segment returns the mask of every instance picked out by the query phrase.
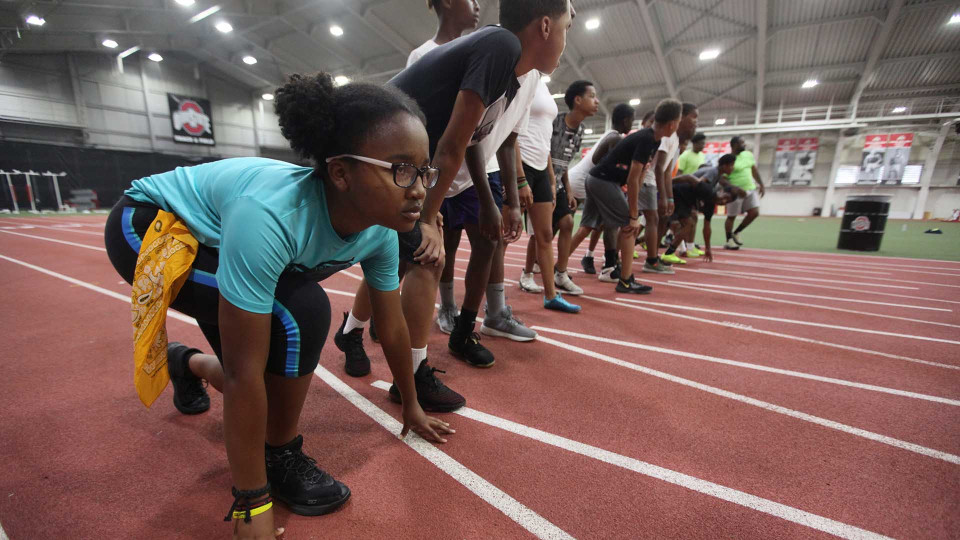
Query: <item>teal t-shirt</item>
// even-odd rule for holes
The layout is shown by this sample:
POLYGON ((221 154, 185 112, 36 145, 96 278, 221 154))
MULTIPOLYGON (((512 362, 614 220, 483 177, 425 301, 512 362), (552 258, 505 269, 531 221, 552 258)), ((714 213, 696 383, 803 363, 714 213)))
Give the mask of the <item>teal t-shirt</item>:
POLYGON ((733 172, 728 177, 729 183, 746 191, 751 191, 756 189, 756 185, 752 173, 752 169, 755 164, 755 157, 750 151, 744 150, 736 156, 733 172))
POLYGON ((178 216, 201 244, 219 250, 219 265, 216 278, 220 293, 235 306, 254 313, 271 313, 277 281, 284 271, 310 271, 324 277, 360 262, 366 281, 377 290, 392 291, 398 288, 399 247, 396 231, 380 226, 373 226, 343 239, 334 230, 330 221, 322 180, 313 176, 313 169, 265 158, 233 158, 191 167, 180 167, 172 171, 136 180, 126 194, 135 200, 155 205, 178 216))

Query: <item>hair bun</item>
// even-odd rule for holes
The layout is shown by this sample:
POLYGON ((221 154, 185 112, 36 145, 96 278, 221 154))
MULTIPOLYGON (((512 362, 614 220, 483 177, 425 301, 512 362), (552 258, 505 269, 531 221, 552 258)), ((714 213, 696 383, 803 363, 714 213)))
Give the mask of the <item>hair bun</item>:
POLYGON ((290 142, 291 148, 304 158, 312 158, 316 148, 322 148, 328 145, 334 133, 335 115, 335 98, 337 90, 329 73, 319 73, 314 75, 292 74, 287 82, 276 91, 275 110, 278 116, 282 135, 290 142))

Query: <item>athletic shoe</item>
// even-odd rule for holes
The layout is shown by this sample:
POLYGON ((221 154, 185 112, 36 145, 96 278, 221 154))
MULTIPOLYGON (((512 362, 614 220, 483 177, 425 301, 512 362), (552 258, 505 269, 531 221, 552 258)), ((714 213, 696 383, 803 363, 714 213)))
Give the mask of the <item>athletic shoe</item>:
POLYGON ((369 332, 371 340, 376 343, 379 343, 379 339, 376 330, 375 322, 372 316, 369 322, 369 332))
POLYGON ((583 269, 585 273, 590 274, 596 274, 596 270, 594 264, 594 258, 589 256, 584 256, 581 260, 581 264, 583 269))
POLYGON ((544 306, 546 309, 570 313, 579 313, 582 308, 578 305, 572 304, 565 300, 559 292, 558 292, 553 299, 544 299, 544 306))
POLYGON ((635 281, 633 274, 627 278, 619 280, 615 288, 616 292, 620 293, 639 294, 649 294, 653 289, 651 286, 643 285, 635 281))
MULTIPOLYGON (((427 412, 452 412, 464 406, 466 401, 463 396, 447 387, 434 375, 436 372, 445 373, 445 371, 430 367, 425 359, 414 374, 414 380, 417 393, 417 400, 423 410, 427 412)), ((402 398, 395 383, 389 390, 389 394, 391 401, 402 405, 402 398)))
POLYGON ((488 336, 503 337, 514 341, 523 342, 531 341, 537 338, 537 333, 527 327, 519 320, 513 317, 511 306, 505 306, 501 313, 493 316, 489 313, 487 313, 481 326, 480 333, 488 336))
POLYGON ((740 246, 735 242, 733 238, 729 238, 724 245, 724 248, 728 250, 739 250, 740 246))
POLYGON ((370 361, 363 347, 363 328, 356 328, 345 334, 343 333, 349 315, 345 311, 342 323, 334 337, 334 343, 339 350, 345 353, 345 361, 344 368, 346 373, 353 377, 362 377, 368 375, 371 371, 371 366, 370 361))
POLYGON ((541 272, 540 268, 538 264, 539 263, 534 263, 532 270, 532 273, 535 274, 540 274, 541 272))
POLYGON ((739 233, 734 233, 732 236, 733 241, 739 246, 743 246, 745 244, 741 241, 739 233))
POLYGON ((678 264, 683 265, 688 263, 679 257, 675 254, 665 254, 661 259, 663 263, 678 264))
POLYGON ((660 248, 666 248, 673 243, 674 234, 671 232, 673 231, 668 231, 660 241, 660 248))
POLYGON ((444 306, 442 304, 438 311, 437 324, 441 332, 447 334, 451 334, 453 330, 458 310, 456 305, 452 306, 444 306))
MULTIPOLYGON (((635 250, 633 253, 633 258, 636 259, 640 258, 640 256, 641 256, 639 251, 635 250)), ((644 249, 645 251, 645 246, 644 249)))
POLYGON ((615 283, 619 281, 620 275, 620 270, 619 265, 614 267, 607 267, 602 269, 597 279, 602 282, 615 283))
POLYGON ((521 276, 519 282, 521 290, 528 292, 535 293, 539 293, 543 291, 543 288, 537 284, 534 278, 533 273, 527 273, 522 271, 521 276))
POLYGON ((476 367, 487 368, 494 365, 495 359, 492 353, 480 344, 480 335, 474 331, 475 321, 463 322, 462 314, 457 316, 457 321, 448 341, 448 349, 457 357, 476 367))
POLYGON ((276 499, 285 503, 293 513, 309 516, 317 516, 333 512, 345 503, 351 495, 350 489, 316 466, 316 461, 302 452, 303 439, 302 434, 280 447, 265 446, 266 475, 271 487, 271 495, 276 499))
POLYGON ((167 368, 174 390, 173 402, 176 409, 183 414, 190 415, 202 413, 208 410, 210 406, 210 401, 202 380, 191 372, 189 368, 189 358, 195 354, 203 354, 200 350, 188 347, 178 342, 170 342, 167 347, 167 368))
POLYGON ((577 296, 583 294, 583 289, 578 286, 572 281, 567 272, 555 272, 555 286, 564 292, 570 295, 577 296))
POLYGON ((646 261, 644 265, 642 271, 646 273, 650 273, 670 275, 675 274, 675 271, 671 268, 663 264, 659 258, 656 262, 652 264, 646 261))
POLYGON ((705 253, 696 248, 689 248, 686 252, 686 256, 689 258, 697 258, 703 256, 705 253))

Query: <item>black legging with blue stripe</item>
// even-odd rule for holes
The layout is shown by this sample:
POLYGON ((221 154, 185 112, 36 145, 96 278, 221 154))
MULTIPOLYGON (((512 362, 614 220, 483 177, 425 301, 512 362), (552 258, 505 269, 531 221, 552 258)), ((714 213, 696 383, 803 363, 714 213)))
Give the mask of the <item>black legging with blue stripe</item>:
MULTIPOLYGON (((270 349, 266 372, 287 377, 297 377, 311 374, 316 367, 330 327, 331 308, 326 294, 313 276, 299 272, 285 272, 278 280, 272 314, 270 349)), ((220 258, 216 249, 200 245, 191 273, 171 307, 196 319, 200 328, 216 355, 223 360, 218 323, 219 292, 215 278, 220 258)), ((112 264, 125 281, 132 283, 142 238, 155 218, 159 208, 124 196, 112 210, 105 227, 105 245, 112 264)))

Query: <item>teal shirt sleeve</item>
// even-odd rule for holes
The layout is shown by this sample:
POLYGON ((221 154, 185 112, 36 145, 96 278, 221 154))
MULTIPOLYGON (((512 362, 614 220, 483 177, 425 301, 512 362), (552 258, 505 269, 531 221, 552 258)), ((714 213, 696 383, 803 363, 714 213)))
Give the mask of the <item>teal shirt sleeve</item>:
POLYGON ((292 247, 278 217, 258 200, 248 197, 239 197, 227 203, 221 210, 222 228, 218 270, 216 275, 220 294, 229 302, 239 308, 254 313, 272 313, 277 281, 292 259, 292 247))
POLYGON ((384 228, 379 244, 370 257, 363 259, 360 264, 368 284, 379 291, 387 292, 399 289, 399 277, 398 273, 399 263, 399 244, 396 231, 384 228))

